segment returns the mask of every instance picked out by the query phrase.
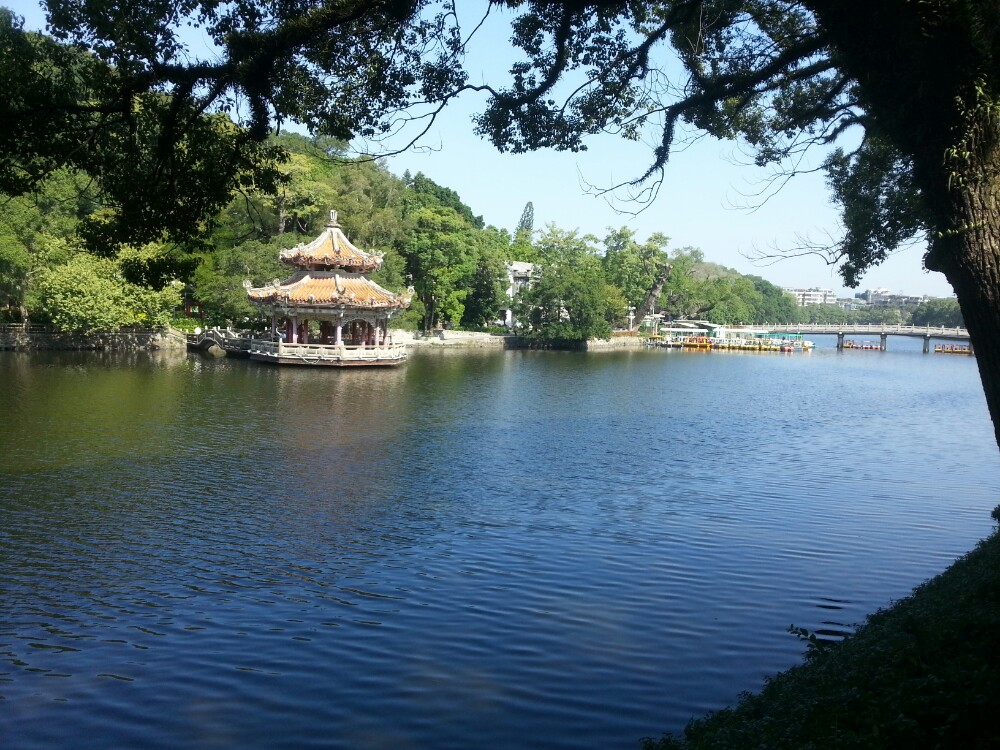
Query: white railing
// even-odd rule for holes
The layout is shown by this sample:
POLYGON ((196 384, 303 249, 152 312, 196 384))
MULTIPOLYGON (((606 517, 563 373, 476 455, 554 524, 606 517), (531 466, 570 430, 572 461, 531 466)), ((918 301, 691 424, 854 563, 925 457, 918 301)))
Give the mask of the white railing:
POLYGON ((252 339, 250 343, 250 354, 285 359, 296 359, 305 362, 330 361, 354 361, 358 362, 373 361, 402 360, 406 358, 406 349, 403 345, 388 344, 380 346, 288 343, 252 339))
POLYGON ((833 324, 806 324, 756 325, 740 327, 741 330, 827 333, 888 333, 886 334, 945 336, 957 338, 969 338, 967 329, 958 327, 921 326, 870 324, 833 324))

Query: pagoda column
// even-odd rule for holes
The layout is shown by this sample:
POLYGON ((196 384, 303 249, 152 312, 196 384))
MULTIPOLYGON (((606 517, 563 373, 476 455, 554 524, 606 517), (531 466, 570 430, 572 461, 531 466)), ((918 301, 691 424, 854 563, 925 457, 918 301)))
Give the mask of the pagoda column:
POLYGON ((295 332, 293 320, 290 318, 286 318, 285 323, 285 343, 293 343, 295 336, 295 332))
POLYGON ((270 337, 272 341, 276 341, 278 337, 277 336, 277 313, 272 312, 271 318, 270 333, 270 337))
POLYGON ((290 343, 298 343, 298 317, 294 315, 290 318, 291 328, 291 339, 290 343))
POLYGON ((342 330, 343 332, 343 317, 341 316, 337 321, 336 326, 335 337, 335 344, 340 347, 343 343, 342 330))

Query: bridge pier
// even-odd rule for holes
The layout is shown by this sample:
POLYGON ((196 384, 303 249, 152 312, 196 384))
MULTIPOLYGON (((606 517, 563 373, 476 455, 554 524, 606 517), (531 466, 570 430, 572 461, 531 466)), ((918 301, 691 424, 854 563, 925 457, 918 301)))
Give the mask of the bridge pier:
POLYGON ((888 334, 883 331, 880 335, 880 351, 887 351, 887 340, 888 334))
POLYGON ((844 332, 837 332, 837 340, 836 349, 841 352, 844 348, 844 332))
POLYGON ((926 354, 930 352, 930 334, 925 334, 923 338, 923 353, 926 354))

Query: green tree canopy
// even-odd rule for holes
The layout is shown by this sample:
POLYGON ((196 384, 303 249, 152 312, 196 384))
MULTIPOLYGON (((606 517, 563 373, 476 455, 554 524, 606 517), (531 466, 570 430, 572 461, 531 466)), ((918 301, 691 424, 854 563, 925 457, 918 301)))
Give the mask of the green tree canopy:
POLYGON ((596 238, 558 229, 550 225, 542 233, 537 243, 542 261, 538 279, 529 287, 521 291, 515 315, 522 333, 539 340, 551 342, 570 342, 610 336, 611 330, 609 315, 620 316, 624 314, 620 304, 621 292, 606 283, 595 244, 596 238))
POLYGON ((921 303, 912 313, 911 321, 913 325, 924 326, 964 327, 964 323, 957 300, 948 298, 931 299, 921 303))
POLYGON ((747 276, 760 296, 756 309, 753 322, 760 324, 766 323, 783 324, 798 322, 798 308, 794 296, 777 286, 760 277, 751 275, 747 276))
POLYGON ((410 215, 415 228, 404 250, 408 270, 414 281, 415 292, 424 308, 423 328, 427 330, 445 324, 458 324, 463 317, 471 280, 476 269, 475 239, 473 230, 463 218, 451 208, 437 205, 419 208, 410 215))
POLYGON ((36 287, 37 303, 36 308, 39 315, 60 330, 87 333, 95 331, 116 331, 129 325, 155 329, 166 324, 181 300, 179 287, 175 285, 156 291, 126 281, 117 262, 76 251, 66 263, 42 269, 36 287))
POLYGON ((659 272, 660 264, 666 260, 667 256, 665 249, 670 239, 661 233, 652 234, 645 243, 638 243, 632 231, 623 227, 616 230, 610 230, 603 243, 605 250, 602 263, 607 281, 616 286, 622 291, 628 305, 638 308, 649 292, 659 272))

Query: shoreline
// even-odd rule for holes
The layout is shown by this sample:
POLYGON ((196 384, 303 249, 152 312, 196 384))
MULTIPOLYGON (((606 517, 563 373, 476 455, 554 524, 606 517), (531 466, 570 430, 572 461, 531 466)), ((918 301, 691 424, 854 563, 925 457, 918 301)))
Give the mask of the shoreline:
MULTIPOLYGON (((175 329, 110 332, 98 332, 90 334, 69 333, 38 330, 23 331, 13 327, 0 328, 0 351, 131 351, 187 348, 187 335, 175 329)), ((515 350, 538 349, 563 349, 587 352, 645 348, 645 340, 636 336, 619 336, 604 340, 592 340, 584 342, 569 342, 564 346, 541 344, 513 334, 497 334, 456 330, 440 330, 423 334, 417 332, 392 330, 390 334, 392 340, 410 350, 419 350, 439 348, 515 350)))

